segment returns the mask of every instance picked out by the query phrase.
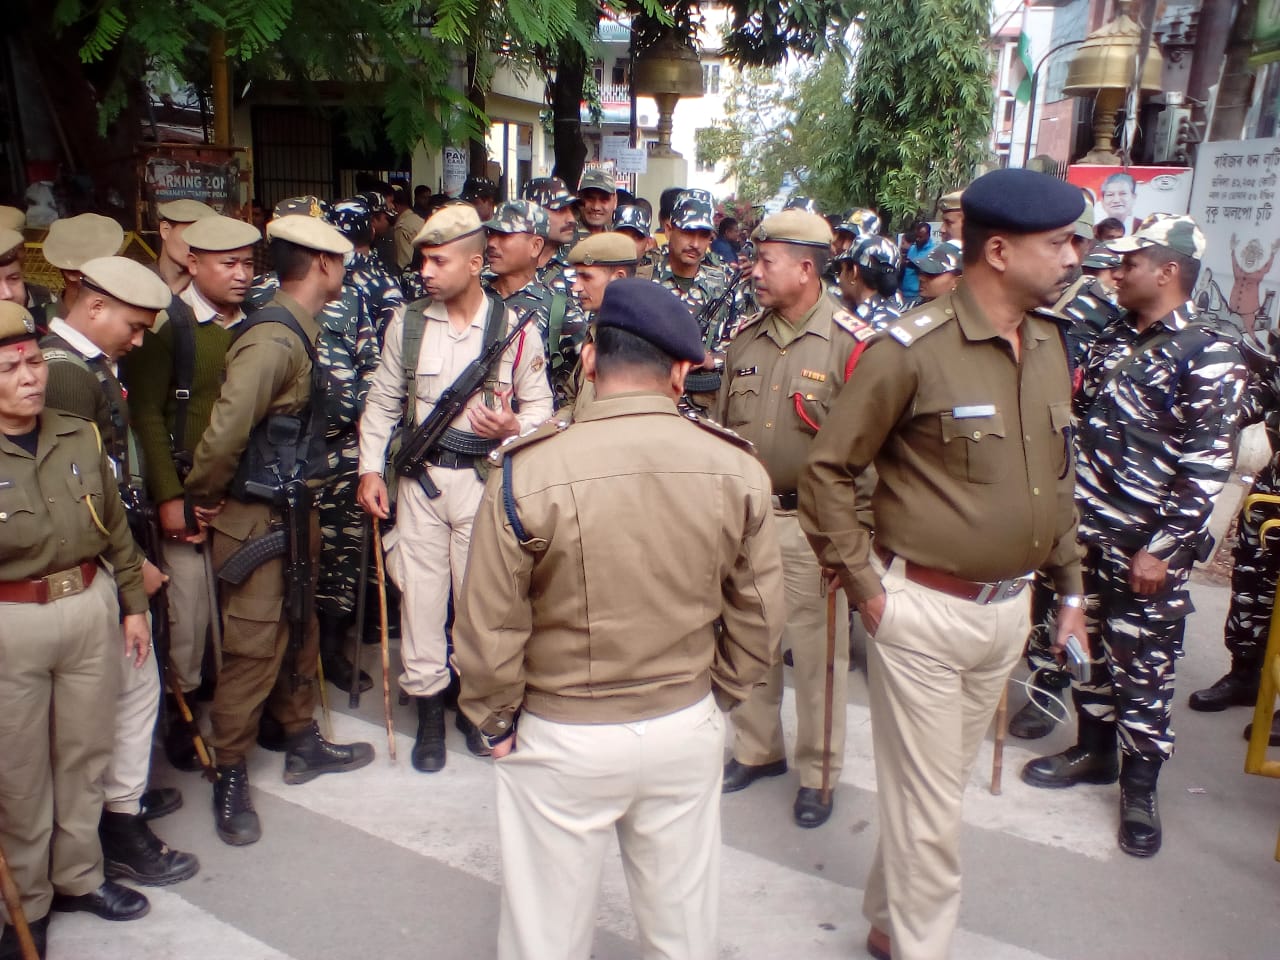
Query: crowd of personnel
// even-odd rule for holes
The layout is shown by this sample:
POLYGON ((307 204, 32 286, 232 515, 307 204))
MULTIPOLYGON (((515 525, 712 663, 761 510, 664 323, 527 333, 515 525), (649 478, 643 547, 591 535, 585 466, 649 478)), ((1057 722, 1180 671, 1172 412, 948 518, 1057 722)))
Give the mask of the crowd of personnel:
MULTIPOLYGON (((178 789, 149 787, 153 739, 174 769, 207 774, 217 836, 234 846, 261 838, 245 760, 254 747, 280 752, 290 785, 368 765, 373 745, 331 743, 313 717, 324 684, 355 695, 373 686, 360 664, 362 643, 398 637, 400 696, 417 711, 411 766, 426 774, 445 767, 448 712, 472 755, 494 757, 504 882, 497 953, 503 960, 588 957, 605 843, 620 842, 645 958, 715 957, 721 795, 795 770, 794 824, 816 829, 831 817, 844 749, 850 632, 865 632, 881 833, 862 905, 875 958, 945 958, 958 916, 960 803, 977 751, 1018 658, 1031 665, 1033 694, 1009 725, 1015 737, 1044 737, 1074 706, 1078 743, 1021 771, 1034 787, 1120 782, 1118 845, 1137 857, 1160 850, 1157 775, 1174 750, 1170 720, 1193 562, 1209 554, 1208 519, 1242 425, 1262 420, 1280 442, 1280 381, 1270 346, 1202 323, 1191 300, 1206 242, 1191 217, 1157 214, 1120 236, 1075 186, 1029 170, 998 170, 939 200, 940 237, 922 220, 894 243, 871 208, 825 217, 804 197, 753 225, 718 217, 706 191, 670 188, 654 208, 593 169, 575 187, 545 176, 504 202, 493 182, 472 177, 457 200, 387 183, 335 202, 295 196, 243 222, 188 199, 159 205, 160 255, 152 268, 120 256, 120 225, 91 213, 54 222, 42 250, 65 283, 57 294, 24 280, 23 212, 0 207, 0 839, 39 957, 54 910, 133 920, 149 910, 139 886, 180 883, 199 872, 198 859, 161 841, 151 825, 183 803, 178 789), (795 691, 796 735, 790 759, 783 738, 784 653, 795 691)), ((1242 523, 1226 635, 1232 669, 1190 704, 1210 711, 1254 702, 1277 571, 1259 549, 1257 517, 1242 523)), ((0 960, 23 957, 16 924, 0 938, 0 960)), ((1255 488, 1280 493, 1275 457, 1255 488)))

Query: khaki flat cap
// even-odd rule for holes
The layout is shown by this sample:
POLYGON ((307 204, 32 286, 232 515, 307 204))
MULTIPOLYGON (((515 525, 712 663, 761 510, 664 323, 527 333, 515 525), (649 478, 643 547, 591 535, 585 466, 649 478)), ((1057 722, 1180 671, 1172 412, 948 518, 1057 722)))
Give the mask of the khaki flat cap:
POLYGON ((7 346, 13 343, 36 338, 36 326, 30 313, 23 305, 7 301, 0 301, 0 346, 7 346))
POLYGON ((251 246, 261 239, 261 232, 251 224, 228 217, 214 214, 193 222, 183 234, 183 239, 191 248, 203 251, 218 252, 236 250, 251 246))
POLYGON ((413 240, 413 246, 441 246, 474 234, 483 229, 483 225, 473 206, 461 204, 452 204, 443 208, 434 214, 426 221, 413 240))
POLYGON ((354 248, 351 242, 336 228, 320 219, 306 215, 290 214, 273 219, 267 226, 267 238, 284 240, 301 247, 319 252, 341 255, 351 252, 354 248))
POLYGON ((154 272, 136 261, 121 256, 109 256, 86 261, 79 268, 85 283, 126 304, 148 310, 158 311, 169 306, 173 296, 166 283, 154 272))
POLYGON ((56 220, 50 227, 42 248, 45 259, 54 267, 64 270, 78 270, 83 263, 96 258, 113 256, 119 251, 124 241, 124 231, 114 219, 95 214, 87 213, 73 217, 56 220))
POLYGON ((568 256, 569 264, 590 266, 597 265, 614 266, 632 264, 636 264, 638 260, 635 241, 620 232, 604 232, 589 236, 573 246, 568 256))
POLYGON ((23 244, 25 239, 22 233, 15 229, 0 225, 0 257, 6 256, 16 248, 23 244))
POLYGON ((956 212, 961 210, 961 197, 963 193, 963 188, 946 194, 941 197, 939 203, 939 208, 941 213, 956 212))
POLYGON ((208 205, 192 199, 180 199, 157 205, 157 213, 160 218, 175 224, 192 223, 205 218, 217 215, 217 211, 208 205))
POLYGON ((17 231, 21 231, 25 228, 26 222, 26 215, 24 211, 18 208, 11 206, 0 205, 0 227, 17 231))
POLYGON ((789 209, 765 218, 753 233, 753 238, 759 242, 779 242, 818 247, 829 246, 833 238, 832 230, 824 218, 816 214, 800 209, 789 209))

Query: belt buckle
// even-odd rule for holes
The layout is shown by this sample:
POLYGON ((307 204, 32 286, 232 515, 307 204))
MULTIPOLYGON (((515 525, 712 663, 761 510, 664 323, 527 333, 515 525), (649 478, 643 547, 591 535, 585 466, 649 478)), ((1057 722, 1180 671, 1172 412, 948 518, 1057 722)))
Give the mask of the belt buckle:
POLYGON ((85 589, 83 573, 79 566, 65 571, 49 575, 43 579, 47 585, 49 602, 68 596, 78 594, 85 589))
POLYGON ((984 605, 1002 602, 1018 595, 1027 581, 1027 577, 1018 577, 991 583, 984 583, 974 600, 978 603, 984 605))

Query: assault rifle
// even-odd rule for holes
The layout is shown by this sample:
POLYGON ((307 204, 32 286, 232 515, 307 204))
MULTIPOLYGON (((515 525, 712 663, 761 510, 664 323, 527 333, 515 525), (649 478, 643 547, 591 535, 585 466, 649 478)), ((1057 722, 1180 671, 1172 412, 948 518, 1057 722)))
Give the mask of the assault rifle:
MULTIPOLYGON (((473 360, 441 395, 424 420, 405 441, 393 462, 393 468, 398 475, 417 480, 429 499, 440 497, 440 491, 430 478, 425 461, 429 453, 445 435, 454 419, 462 412, 471 398, 482 389, 493 367, 534 317, 531 310, 514 327, 505 338, 495 339, 484 347, 477 359, 473 360)), ((415 389, 411 382, 406 389, 415 389)))

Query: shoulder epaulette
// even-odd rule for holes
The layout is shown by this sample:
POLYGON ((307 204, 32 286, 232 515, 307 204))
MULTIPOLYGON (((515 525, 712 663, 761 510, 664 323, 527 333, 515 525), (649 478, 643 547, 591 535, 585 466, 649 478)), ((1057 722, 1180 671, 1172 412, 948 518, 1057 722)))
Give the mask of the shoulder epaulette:
POLYGON ((761 310, 756 313, 744 319, 740 324, 736 336, 746 330, 760 323, 767 311, 761 310))
POLYGON ((529 432, 504 440, 500 446, 489 454, 489 459, 492 463, 497 464, 510 455, 553 436, 560 434, 570 426, 570 421, 566 418, 554 418, 546 421, 542 424, 529 432))
POLYGON ((911 310, 885 327, 885 332, 904 347, 909 347, 923 337, 942 327, 949 321, 954 319, 954 313, 945 313, 939 308, 935 308, 936 300, 924 307, 911 310))
POLYGON ((755 448, 753 443, 730 429, 712 420, 690 411, 685 413, 685 417, 706 431, 754 455, 755 448))
POLYGON ((833 315, 833 321, 842 329, 849 333, 859 342, 866 342, 876 335, 878 331, 869 323, 842 309, 837 309, 833 315))
POLYGON ((42 351, 43 356, 46 361, 67 361, 83 363, 83 359, 73 352, 60 348, 47 348, 42 351))

